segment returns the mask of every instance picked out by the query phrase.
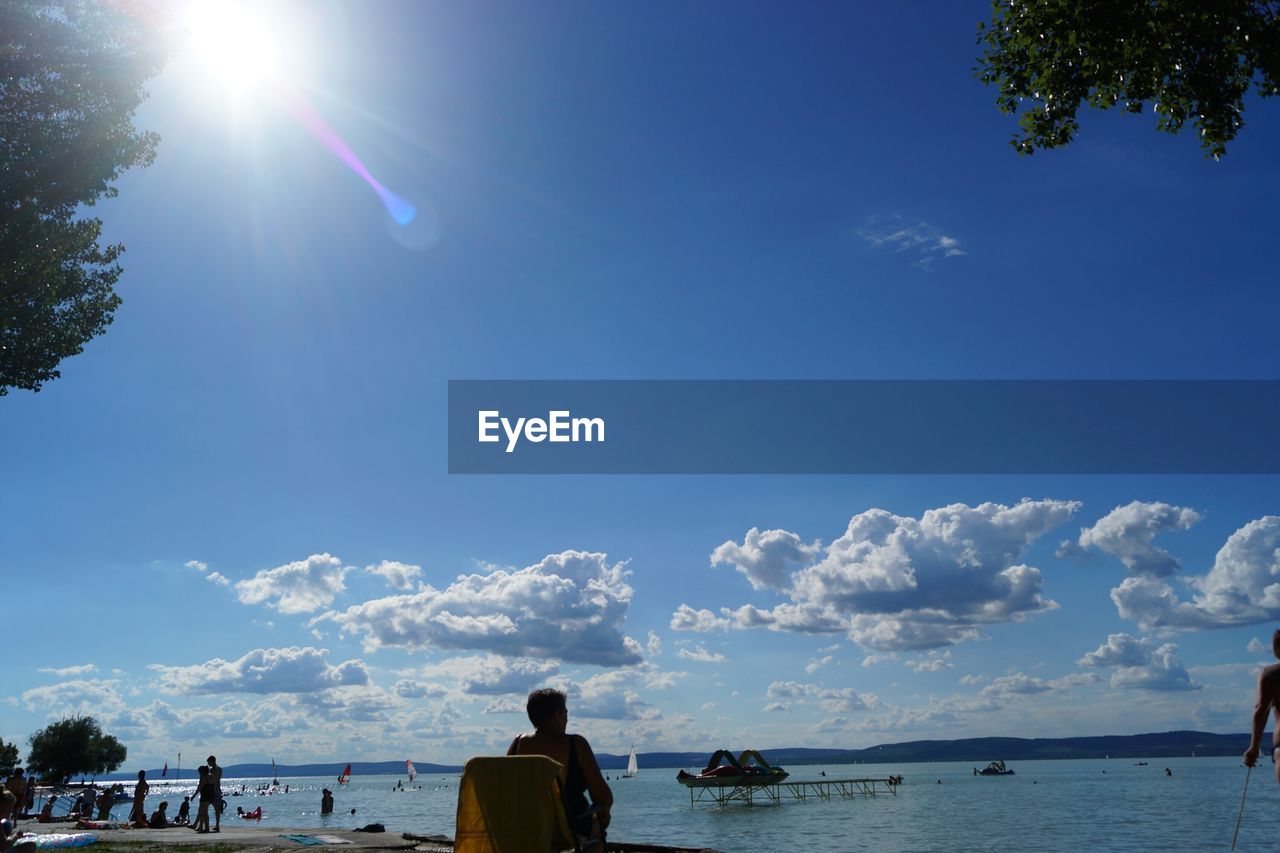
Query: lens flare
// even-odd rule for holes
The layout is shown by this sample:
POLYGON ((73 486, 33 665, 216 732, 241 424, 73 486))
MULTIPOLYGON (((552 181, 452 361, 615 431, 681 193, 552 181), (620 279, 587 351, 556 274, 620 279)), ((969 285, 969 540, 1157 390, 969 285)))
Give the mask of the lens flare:
POLYGON ((405 227, 414 221, 418 210, 411 202, 387 188, 373 176, 367 168, 341 137, 310 105, 301 94, 293 90, 282 91, 282 101, 287 111, 335 156, 369 185, 381 201, 388 213, 397 224, 405 227))

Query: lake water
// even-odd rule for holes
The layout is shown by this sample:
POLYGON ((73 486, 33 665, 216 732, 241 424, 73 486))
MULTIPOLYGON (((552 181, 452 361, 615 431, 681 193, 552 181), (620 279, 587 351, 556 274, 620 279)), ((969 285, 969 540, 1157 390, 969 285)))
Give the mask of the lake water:
MULTIPOLYGON (((888 851, 907 850, 1229 850, 1246 771, 1237 757, 1150 759, 1150 766, 1134 766, 1134 759, 1010 762, 1014 777, 974 777, 971 763, 791 766, 791 781, 846 778, 906 776, 897 796, 788 802, 777 805, 690 805, 688 790, 674 781, 677 769, 642 768, 638 778, 609 781, 616 797, 610 839, 687 846, 703 845, 724 850, 888 851)), ((238 821, 234 809, 263 807, 262 826, 352 828, 379 821, 391 832, 453 835, 458 775, 419 775, 412 790, 392 791, 400 776, 355 777, 345 787, 326 777, 281 777, 291 793, 257 797, 252 790, 265 779, 224 780, 225 793, 244 782, 250 789, 247 795, 228 798, 226 821, 238 821), (321 817, 318 810, 323 786, 335 791, 336 814, 321 817)), ((1280 793, 1269 761, 1253 771, 1239 843, 1241 850, 1275 849, 1280 835, 1280 793)), ((167 798, 172 814, 194 783, 175 785, 156 784, 147 802, 148 811, 167 798)), ((127 814, 130 804, 120 803, 112 813, 117 820, 127 814)))

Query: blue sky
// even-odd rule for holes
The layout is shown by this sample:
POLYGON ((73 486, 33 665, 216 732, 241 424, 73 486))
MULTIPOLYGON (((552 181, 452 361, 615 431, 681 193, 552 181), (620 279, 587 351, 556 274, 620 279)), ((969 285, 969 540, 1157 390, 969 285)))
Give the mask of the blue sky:
POLYGON ((186 51, 154 82, 137 122, 163 136, 155 165, 122 178, 119 197, 99 206, 108 238, 127 244, 116 323, 37 395, 17 391, 0 401, 0 552, 13 636, 27 636, 0 709, 0 738, 16 742, 65 713, 90 712, 130 747, 129 768, 215 751, 225 762, 396 759, 453 762, 506 748, 531 686, 567 688, 572 722, 601 752, 797 746, 855 747, 916 738, 1114 734, 1180 728, 1245 731, 1256 670, 1280 615, 1275 477, 465 477, 446 474, 446 381, 465 378, 1276 378, 1274 200, 1280 187, 1275 104, 1249 102, 1244 131, 1220 163, 1204 159, 1192 134, 1158 135, 1153 115, 1083 114, 1080 138, 1067 148, 1019 158, 1006 142, 1015 128, 971 72, 987 3, 821 4, 800 15, 784 4, 518 5, 367 2, 263 6, 297 87, 380 180, 423 210, 418 249, 402 246, 373 192, 272 99, 251 89, 235 97, 186 51))

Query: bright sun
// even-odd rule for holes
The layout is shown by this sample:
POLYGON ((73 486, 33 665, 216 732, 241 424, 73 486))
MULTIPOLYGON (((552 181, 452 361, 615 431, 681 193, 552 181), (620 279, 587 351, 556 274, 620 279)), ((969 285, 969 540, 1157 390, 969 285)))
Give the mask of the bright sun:
POLYGON ((278 76, 282 69, 281 47, 266 20, 245 6, 235 2, 218 2, 214 0, 195 0, 188 9, 186 21, 191 47, 213 78, 237 92, 262 86, 278 76))

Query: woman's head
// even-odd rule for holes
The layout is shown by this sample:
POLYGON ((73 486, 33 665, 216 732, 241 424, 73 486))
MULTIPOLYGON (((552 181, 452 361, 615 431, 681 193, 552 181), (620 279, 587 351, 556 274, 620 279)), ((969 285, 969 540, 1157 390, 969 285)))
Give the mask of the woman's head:
POLYGON ((558 712, 567 711, 566 696, 564 692, 550 688, 545 688, 529 693, 527 704, 527 714, 535 729, 540 729, 548 726, 558 712))

